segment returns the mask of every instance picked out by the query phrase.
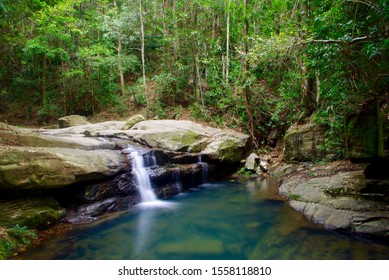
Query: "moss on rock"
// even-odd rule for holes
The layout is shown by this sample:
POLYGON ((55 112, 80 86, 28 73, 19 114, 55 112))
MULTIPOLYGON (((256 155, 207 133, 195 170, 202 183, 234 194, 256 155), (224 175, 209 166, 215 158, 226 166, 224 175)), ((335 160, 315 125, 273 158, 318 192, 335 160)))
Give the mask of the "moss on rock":
POLYGON ((324 129, 318 125, 313 123, 309 123, 301 125, 295 125, 289 128, 285 135, 284 139, 285 143, 284 152, 286 162, 299 161, 313 161, 323 159, 327 154, 331 154, 331 151, 326 151, 323 149, 325 142, 325 136, 324 129))
POLYGON ((17 225, 24 226, 34 229, 43 229, 55 223, 65 215, 65 209, 61 207, 55 199, 43 197, 41 198, 32 198, 16 199, 4 201, 0 201, 0 208, 2 209, 2 213, 0 216, 0 227, 12 227, 17 225))
POLYGON ((128 119, 122 128, 122 130, 126 130, 130 129, 136 124, 142 121, 144 121, 146 120, 144 116, 139 114, 135 115, 134 115, 128 119))

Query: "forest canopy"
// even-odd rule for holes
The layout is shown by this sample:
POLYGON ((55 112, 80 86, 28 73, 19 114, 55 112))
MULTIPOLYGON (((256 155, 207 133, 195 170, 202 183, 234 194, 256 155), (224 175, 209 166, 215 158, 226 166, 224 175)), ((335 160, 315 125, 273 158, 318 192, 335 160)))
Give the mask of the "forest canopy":
MULTIPOLYGON (((342 147, 344 116, 357 110, 364 103, 374 100, 388 105, 389 71, 389 1, 385 0, 154 0, 46 0, 0 0, 0 114, 3 120, 21 119, 27 121, 35 118, 43 124, 64 115, 73 114, 95 114, 107 110, 124 114, 129 110, 144 109, 149 118, 179 118, 184 111, 190 112, 191 118, 242 130, 254 137, 253 145, 267 144, 271 133, 282 134, 291 123, 311 119, 327 127, 334 146, 342 147)), ((342 148, 337 152, 342 156, 342 148)))

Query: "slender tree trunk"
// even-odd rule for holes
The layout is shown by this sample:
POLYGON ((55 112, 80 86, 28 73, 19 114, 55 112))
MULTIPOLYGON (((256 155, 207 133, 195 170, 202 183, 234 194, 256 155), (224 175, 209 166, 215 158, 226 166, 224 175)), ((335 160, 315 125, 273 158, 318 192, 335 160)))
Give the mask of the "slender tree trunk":
POLYGON ((249 130, 253 145, 257 148, 259 148, 259 145, 255 136, 255 122, 253 114, 253 109, 251 97, 251 93, 248 82, 248 59, 247 61, 248 46, 247 41, 249 29, 249 23, 247 13, 248 0, 244 0, 244 20, 243 41, 244 59, 243 63, 244 79, 244 84, 243 91, 245 99, 245 106, 248 119, 249 130))
POLYGON ((174 30, 174 35, 173 52, 174 61, 177 61, 178 59, 178 54, 180 46, 179 35, 178 24, 177 20, 176 7, 176 1, 174 0, 173 1, 172 5, 173 5, 172 9, 174 21, 174 26, 175 32, 174 30))
POLYGON ((313 78, 309 72, 308 66, 301 60, 301 57, 297 57, 297 61, 300 68, 302 78, 301 83, 301 92, 305 116, 309 117, 313 112, 315 110, 316 100, 317 99, 316 92, 316 88, 317 82, 315 78, 313 78))
POLYGON ((315 76, 316 74, 316 104, 319 104, 320 100, 320 96, 321 92, 320 93, 321 88, 319 87, 321 87, 320 76, 319 77, 320 73, 317 69, 315 76))
MULTIPOLYGON (((196 100, 200 100, 202 95, 201 90, 201 81, 199 65, 199 51, 200 53, 199 47, 198 34, 195 34, 193 40, 193 50, 194 70, 194 88, 196 100)), ((195 30, 199 30, 198 25, 198 5, 196 2, 193 6, 192 16, 192 21, 194 24, 194 28, 195 30)), ((202 104, 204 104, 203 100, 202 99, 202 104)))
POLYGON ((46 80, 47 72, 47 58, 46 54, 43 54, 42 59, 42 66, 41 83, 41 99, 42 105, 43 107, 46 98, 47 92, 46 94, 47 88, 46 80))
POLYGON ((213 17, 212 32, 212 39, 215 39, 216 38, 217 22, 217 15, 215 10, 213 13, 213 17))
POLYGON ((222 54, 222 79, 225 80, 226 74, 226 66, 225 57, 223 53, 222 54))
POLYGON ((166 9, 168 5, 168 1, 167 0, 163 0, 162 9, 162 15, 163 29, 163 33, 164 37, 167 37, 168 31, 167 33, 166 19, 165 15, 166 13, 166 9))
MULTIPOLYGON (((305 116, 309 117, 314 111, 316 107, 316 101, 318 97, 316 96, 317 92, 317 81, 315 75, 316 74, 312 74, 308 66, 304 61, 305 54, 302 54, 302 57, 297 55, 297 61, 300 68, 302 78, 301 83, 301 92, 305 116)), ((302 8, 305 13, 302 19, 301 18, 302 22, 308 17, 310 12, 309 1, 302 1, 302 8)))
MULTIPOLYGON (((125 83, 122 65, 121 52, 122 48, 121 35, 120 27, 118 25, 117 27, 117 47, 118 65, 118 69, 119 73, 120 81, 121 94, 123 95, 125 92, 125 83)), ((116 0, 114 1, 115 13, 115 17, 118 18, 118 9, 116 0)))
POLYGON ((146 100, 146 106, 148 107, 149 103, 148 105, 147 86, 146 80, 145 61, 145 41, 144 26, 143 15, 142 0, 140 0, 139 3, 140 22, 141 36, 141 52, 142 68, 143 84, 146 100))
POLYGON ((228 87, 229 81, 229 57, 230 39, 230 0, 227 0, 226 5, 227 18, 226 27, 226 54, 225 73, 225 79, 226 87, 228 87))
POLYGON ((63 107, 64 115, 67 115, 67 98, 66 89, 65 74, 65 66, 63 61, 61 61, 61 69, 62 87, 62 91, 63 103, 63 107))

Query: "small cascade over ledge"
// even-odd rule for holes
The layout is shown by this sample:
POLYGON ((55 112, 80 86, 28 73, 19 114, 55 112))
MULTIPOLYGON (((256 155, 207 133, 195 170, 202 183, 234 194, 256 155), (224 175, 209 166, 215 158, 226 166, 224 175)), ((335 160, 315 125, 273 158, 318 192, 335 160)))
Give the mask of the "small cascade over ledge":
POLYGON ((203 163, 202 156, 200 153, 198 156, 198 165, 199 163, 201 165, 202 173, 201 181, 202 183, 206 183, 208 180, 208 176, 209 170, 208 163, 204 162, 203 163))
POLYGON ((151 202, 157 200, 157 196, 152 188, 150 178, 148 173, 146 167, 145 161, 140 151, 134 147, 130 147, 126 150, 130 152, 130 156, 132 160, 132 172, 134 176, 135 182, 140 194, 141 198, 141 202, 151 202))
POLYGON ((66 217, 65 221, 75 224, 96 220, 98 216, 108 213, 125 210, 135 206, 141 208, 169 208, 176 207, 178 203, 165 200, 176 195, 196 189, 198 186, 213 180, 215 175, 215 164, 206 154, 190 153, 180 153, 167 150, 146 148, 132 144, 120 144, 120 155, 127 158, 127 168, 125 172, 116 176, 111 180, 105 181, 87 186, 83 189, 77 191, 74 195, 79 198, 82 204, 76 206, 76 210, 72 204, 72 209, 66 217))

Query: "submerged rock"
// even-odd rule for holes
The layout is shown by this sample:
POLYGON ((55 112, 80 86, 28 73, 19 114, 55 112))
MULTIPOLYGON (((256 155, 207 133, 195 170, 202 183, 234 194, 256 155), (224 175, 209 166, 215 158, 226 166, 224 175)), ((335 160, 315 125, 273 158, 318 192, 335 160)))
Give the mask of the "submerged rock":
POLYGON ((187 254, 199 254, 197 255, 206 254, 213 254, 218 255, 223 253, 224 251, 222 242, 218 240, 210 239, 201 240, 199 239, 187 239, 185 240, 162 244, 157 247, 157 252, 161 254, 183 254, 184 256, 187 254))

